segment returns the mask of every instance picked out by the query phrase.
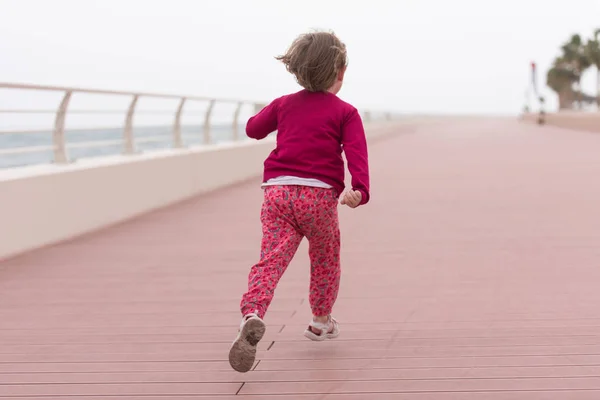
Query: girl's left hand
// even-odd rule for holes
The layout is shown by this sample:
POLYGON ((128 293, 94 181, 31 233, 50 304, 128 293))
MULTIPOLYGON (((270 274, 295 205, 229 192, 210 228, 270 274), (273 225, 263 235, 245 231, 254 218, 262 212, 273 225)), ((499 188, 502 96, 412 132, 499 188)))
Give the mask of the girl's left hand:
POLYGON ((350 207, 351 208, 355 208, 359 206, 362 200, 362 194, 360 191, 356 190, 350 190, 345 193, 342 198, 341 203, 342 205, 346 205, 350 207))

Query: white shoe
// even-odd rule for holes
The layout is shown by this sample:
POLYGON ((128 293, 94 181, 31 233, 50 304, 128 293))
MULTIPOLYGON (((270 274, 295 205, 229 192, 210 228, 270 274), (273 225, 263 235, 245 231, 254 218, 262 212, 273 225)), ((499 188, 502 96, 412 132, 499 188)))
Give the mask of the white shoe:
POLYGON ((254 364, 258 344, 264 335, 266 327, 262 319, 257 314, 248 314, 242 320, 237 337, 230 348, 229 357, 229 361, 232 368, 239 372, 248 372, 254 364))
POLYGON ((304 331, 304 336, 314 341, 323 341, 327 339, 334 339, 338 337, 340 332, 338 323, 336 319, 328 315, 328 323, 320 323, 313 320, 309 323, 309 328, 304 331), (317 335, 314 331, 321 331, 317 335), (313 327, 313 330, 309 329, 313 327))

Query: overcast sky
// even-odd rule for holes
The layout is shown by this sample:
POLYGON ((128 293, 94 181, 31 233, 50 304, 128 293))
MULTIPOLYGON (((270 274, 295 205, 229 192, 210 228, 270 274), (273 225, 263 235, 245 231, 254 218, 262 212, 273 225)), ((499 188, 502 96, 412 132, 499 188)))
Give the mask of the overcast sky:
MULTIPOLYGON (((409 112, 480 113, 518 113, 523 104, 531 60, 537 61, 540 68, 539 81, 545 82, 545 72, 562 42, 575 32, 589 35, 600 23, 600 0, 519 0, 493 1, 471 0, 303 0, 299 1, 263 0, 0 0, 0 81, 177 93, 265 100, 297 90, 298 86, 274 56, 283 52, 297 34, 315 28, 334 30, 347 45, 350 63, 341 97, 359 107, 409 112)), ((592 93, 595 88, 595 70, 585 76, 585 88, 592 93)), ((542 85, 548 94, 550 108, 556 105, 554 96, 542 85)))

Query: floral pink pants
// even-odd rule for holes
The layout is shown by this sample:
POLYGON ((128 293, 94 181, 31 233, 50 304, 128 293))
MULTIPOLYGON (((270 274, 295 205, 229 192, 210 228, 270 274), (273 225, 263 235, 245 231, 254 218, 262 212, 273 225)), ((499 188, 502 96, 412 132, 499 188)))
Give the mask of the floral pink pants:
POLYGON ((277 285, 297 250, 304 236, 308 239, 311 269, 309 301, 314 316, 325 316, 330 314, 338 293, 340 282, 340 235, 337 210, 338 202, 333 190, 303 186, 272 186, 264 188, 264 200, 261 212, 261 218, 263 235, 261 249, 260 261, 251 268, 248 279, 248 290, 243 296, 241 303, 242 316, 254 312, 263 318, 272 300, 277 285))

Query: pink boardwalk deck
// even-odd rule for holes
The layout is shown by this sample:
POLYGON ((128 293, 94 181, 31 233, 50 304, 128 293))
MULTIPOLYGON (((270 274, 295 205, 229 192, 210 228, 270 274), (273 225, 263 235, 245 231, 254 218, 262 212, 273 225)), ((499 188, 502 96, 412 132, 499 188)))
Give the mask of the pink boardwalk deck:
POLYGON ((309 273, 305 244, 283 278, 266 321, 269 326, 254 371, 242 375, 231 371, 225 359, 239 321, 238 305, 249 267, 258 257, 260 234, 258 213, 262 194, 256 181, 213 193, 76 240, 0 263, 0 399, 195 399, 340 400, 350 399, 401 400, 598 400, 600 394, 600 135, 519 124, 515 121, 474 119, 398 128, 398 136, 371 144, 373 199, 369 206, 357 210, 341 209, 343 252, 342 288, 335 311, 343 330, 339 340, 314 344, 301 336, 310 316, 307 295, 309 273))

